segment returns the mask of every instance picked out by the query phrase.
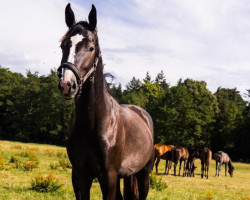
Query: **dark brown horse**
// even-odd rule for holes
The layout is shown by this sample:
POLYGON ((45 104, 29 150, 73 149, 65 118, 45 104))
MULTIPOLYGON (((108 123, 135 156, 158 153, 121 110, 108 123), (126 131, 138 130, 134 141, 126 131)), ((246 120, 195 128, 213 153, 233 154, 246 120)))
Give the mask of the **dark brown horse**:
POLYGON ((166 160, 165 170, 165 174, 168 166, 168 162, 171 158, 171 149, 175 146, 171 145, 157 144, 154 145, 155 153, 155 157, 156 161, 155 163, 156 173, 158 173, 158 167, 160 160, 161 159, 166 160))
POLYGON ((194 164, 196 159, 196 158, 200 158, 200 155, 199 150, 198 150, 194 148, 188 148, 189 154, 188 163, 187 161, 186 169, 188 172, 188 176, 193 177, 194 177, 194 171, 197 167, 196 168, 194 164))
POLYGON ((234 167, 230 158, 228 154, 221 151, 218 151, 218 152, 214 154, 214 156, 216 163, 216 172, 215 176, 216 176, 220 177, 220 173, 222 165, 225 164, 225 176, 227 176, 227 167, 228 165, 229 169, 228 171, 231 177, 233 177, 233 175, 234 167), (218 170, 218 175, 217 172, 217 168, 218 170), (218 165, 219 162, 219 167, 218 165))
POLYGON ((146 199, 149 188, 149 175, 153 168, 154 156, 154 145, 153 125, 152 120, 148 113, 140 107, 132 105, 119 105, 116 101, 109 93, 106 84, 103 72, 103 63, 100 48, 98 41, 96 24, 97 24, 96 10, 93 4, 88 17, 88 22, 85 21, 75 22, 74 14, 69 3, 65 9, 66 18, 66 23, 69 28, 68 32, 64 36, 61 41, 61 47, 63 52, 61 65, 58 69, 59 81, 59 88, 63 97, 67 99, 74 99, 75 103, 75 113, 69 138, 67 144, 67 150, 69 158, 72 164, 72 182, 75 194, 77 200, 90 199, 90 190, 93 179, 97 178, 101 187, 103 199, 108 200, 121 199, 123 198, 120 191, 120 178, 124 178, 124 199, 146 199))
POLYGON ((201 178, 203 178, 203 176, 207 177, 208 180, 208 174, 209 168, 212 158, 212 152, 208 147, 204 147, 203 151, 202 149, 200 160, 201 158, 201 178), (204 173, 205 170, 205 175, 204 173))
POLYGON ((187 148, 185 147, 179 146, 175 146, 171 151, 171 155, 172 157, 170 162, 169 163, 169 169, 171 169, 172 162, 174 162, 174 174, 176 177, 176 166, 177 166, 179 161, 180 161, 179 170, 179 175, 180 177, 181 167, 182 161, 184 161, 183 172, 183 176, 187 175, 186 167, 189 156, 189 153, 187 148))

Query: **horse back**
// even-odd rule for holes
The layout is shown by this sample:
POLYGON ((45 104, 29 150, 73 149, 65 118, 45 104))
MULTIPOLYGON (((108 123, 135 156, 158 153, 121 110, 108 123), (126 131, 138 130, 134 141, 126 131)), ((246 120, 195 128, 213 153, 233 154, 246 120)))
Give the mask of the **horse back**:
POLYGON ((230 160, 230 158, 228 154, 223 152, 224 151, 218 151, 218 152, 214 154, 214 157, 217 162, 220 162, 224 164, 224 163, 228 163, 230 160))
POLYGON ((168 145, 160 144, 156 144, 154 145, 155 153, 156 157, 160 157, 164 155, 166 152, 171 151, 174 146, 175 145, 168 145))
POLYGON ((211 160, 212 160, 212 151, 207 147, 205 147, 202 152, 201 155, 201 161, 205 163, 207 165, 209 165, 211 160))

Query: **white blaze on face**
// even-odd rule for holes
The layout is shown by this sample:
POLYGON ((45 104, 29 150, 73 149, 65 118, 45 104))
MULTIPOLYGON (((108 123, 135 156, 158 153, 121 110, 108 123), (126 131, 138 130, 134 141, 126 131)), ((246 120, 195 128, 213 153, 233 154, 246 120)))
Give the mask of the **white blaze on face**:
POLYGON ((76 49, 77 44, 81 42, 84 37, 82 35, 78 34, 73 36, 70 38, 70 39, 72 43, 71 47, 69 52, 68 61, 69 62, 74 64, 75 59, 76 49))
MULTIPOLYGON (((84 37, 82 35, 78 34, 73 36, 70 38, 72 44, 71 47, 69 51, 69 55, 67 61, 68 62, 69 62, 73 64, 74 64, 75 61, 76 49, 77 44, 81 42, 82 41, 84 37)), ((63 76, 65 81, 70 81, 72 78, 73 72, 70 70, 66 68, 65 67, 64 74, 63 76)))

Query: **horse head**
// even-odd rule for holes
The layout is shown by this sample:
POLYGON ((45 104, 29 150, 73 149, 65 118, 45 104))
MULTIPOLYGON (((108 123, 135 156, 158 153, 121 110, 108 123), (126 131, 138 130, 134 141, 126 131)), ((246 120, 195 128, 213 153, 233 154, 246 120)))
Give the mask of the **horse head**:
POLYGON ((234 167, 233 166, 229 167, 229 170, 228 171, 230 175, 230 177, 234 177, 233 176, 234 167))
POLYGON ((58 68, 59 84, 59 88, 63 97, 63 98, 70 99, 74 98, 77 94, 81 92, 82 86, 87 79, 93 75, 100 55, 100 51, 98 43, 97 29, 96 26, 97 22, 96 13, 96 9, 94 5, 93 5, 88 17, 88 22, 84 21, 80 21, 76 23, 74 13, 69 4, 65 8, 65 20, 67 25, 69 29, 66 33, 61 40, 62 58, 60 67, 58 68))

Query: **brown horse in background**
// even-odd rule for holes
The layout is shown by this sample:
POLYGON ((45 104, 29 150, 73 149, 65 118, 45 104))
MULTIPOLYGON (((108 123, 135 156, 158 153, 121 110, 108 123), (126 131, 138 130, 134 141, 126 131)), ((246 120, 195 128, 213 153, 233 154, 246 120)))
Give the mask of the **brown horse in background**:
POLYGON ((155 158, 156 162, 155 163, 156 173, 158 173, 158 167, 160 160, 161 159, 166 160, 165 170, 165 174, 167 169, 168 164, 168 160, 172 159, 171 158, 171 151, 174 146, 175 145, 169 145, 159 144, 155 144, 154 146, 155 154, 155 158))
POLYGON ((225 164, 225 176, 227 176, 227 167, 228 165, 229 169, 228 171, 231 177, 233 177, 233 175, 234 167, 230 158, 228 154, 221 151, 218 151, 218 152, 214 154, 214 156, 216 163, 216 172, 215 176, 216 176, 220 177, 220 173, 222 165, 225 164), (217 172, 217 168, 218 170, 218 175, 217 172), (219 167, 218 165, 219 162, 219 167))
POLYGON ((212 158, 212 152, 208 147, 204 147, 203 151, 202 149, 200 160, 201 158, 201 177, 202 179, 204 175, 208 178, 209 165, 210 165, 212 158), (205 170, 205 175, 204 173, 205 170))
POLYGON ((187 148, 185 147, 179 146, 175 146, 171 151, 171 161, 169 163, 169 169, 171 169, 172 162, 174 162, 174 174, 176 177, 176 166, 177 166, 179 161, 180 161, 179 170, 179 177, 180 175, 181 169, 181 165, 182 161, 184 161, 183 174, 183 176, 187 175, 186 167, 189 156, 189 153, 187 148))

